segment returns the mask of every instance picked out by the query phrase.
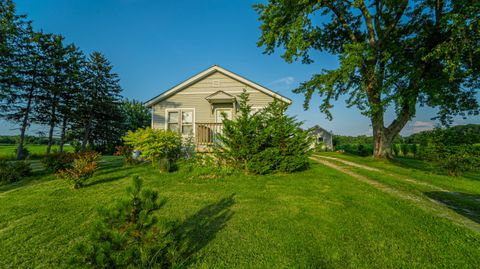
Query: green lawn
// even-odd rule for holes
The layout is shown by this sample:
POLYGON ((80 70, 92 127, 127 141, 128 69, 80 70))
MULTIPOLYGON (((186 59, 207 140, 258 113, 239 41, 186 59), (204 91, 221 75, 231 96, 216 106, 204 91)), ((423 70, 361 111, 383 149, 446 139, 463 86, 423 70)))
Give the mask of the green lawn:
MULTIPOLYGON (((15 153, 18 146, 19 145, 12 145, 0 144, 0 158, 13 158, 15 157, 15 153)), ((47 146, 48 145, 25 145, 25 146, 29 151, 30 154, 40 155, 45 154, 47 146)), ((71 146, 67 145, 68 146, 64 146, 64 151, 73 151, 73 149, 71 146)), ((53 147, 52 145, 52 151, 58 150, 58 146, 54 145, 53 147)))
MULTIPOLYGON (((139 175, 144 179, 145 185, 158 190, 168 201, 164 209, 157 213, 165 220, 179 220, 191 244, 189 248, 191 255, 184 254, 184 266, 192 268, 366 268, 379 267, 386 268, 436 268, 440 267, 457 268, 478 268, 480 264, 480 234, 463 227, 418 207, 413 203, 394 197, 331 168, 314 163, 309 171, 288 175, 250 176, 238 174, 219 178, 205 177, 199 178, 184 170, 168 174, 161 174, 147 165, 132 167, 123 167, 120 160, 114 157, 105 157, 95 177, 90 180, 85 188, 74 191, 64 182, 51 175, 42 175, 42 171, 37 171, 38 176, 13 184, 0 186, 0 268, 35 267, 47 268, 64 267, 75 243, 82 239, 95 218, 97 206, 113 204, 124 192, 126 186, 130 185, 132 176, 139 175)), ((478 194, 480 182, 469 178, 463 178, 459 187, 466 192, 478 194)), ((406 191, 418 192, 417 187, 398 185, 406 191)), ((450 187, 456 184, 445 179, 438 183, 450 187)), ((421 171, 411 170, 419 175, 430 175, 421 171)), ((370 161, 382 167, 382 162, 370 161)), ((411 169, 393 165, 399 169, 411 169)), ((429 182, 434 179, 423 179, 429 182)))

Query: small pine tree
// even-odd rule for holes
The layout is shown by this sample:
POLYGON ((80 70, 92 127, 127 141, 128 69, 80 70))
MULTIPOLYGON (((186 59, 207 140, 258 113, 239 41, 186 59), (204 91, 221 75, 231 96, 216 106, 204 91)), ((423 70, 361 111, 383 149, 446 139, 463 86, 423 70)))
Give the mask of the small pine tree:
POLYGON ((148 189, 142 188, 142 180, 138 177, 134 177, 132 186, 127 188, 127 199, 120 201, 114 208, 102 208, 99 212, 101 219, 94 227, 89 237, 88 241, 80 243, 76 249, 76 255, 71 261, 75 263, 86 264, 91 266, 105 268, 159 268, 168 266, 168 247, 171 241, 170 233, 165 230, 161 231, 155 225, 159 222, 154 212, 158 210, 165 204, 165 200, 159 200, 158 192, 148 189))

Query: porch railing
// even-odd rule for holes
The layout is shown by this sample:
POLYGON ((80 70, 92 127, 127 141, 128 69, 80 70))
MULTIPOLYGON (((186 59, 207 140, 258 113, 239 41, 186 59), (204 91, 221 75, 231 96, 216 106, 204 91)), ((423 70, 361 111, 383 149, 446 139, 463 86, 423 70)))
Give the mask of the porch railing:
POLYGON ((208 146, 213 145, 217 138, 217 134, 221 132, 223 128, 223 123, 195 123, 195 134, 197 147, 200 146, 208 146))

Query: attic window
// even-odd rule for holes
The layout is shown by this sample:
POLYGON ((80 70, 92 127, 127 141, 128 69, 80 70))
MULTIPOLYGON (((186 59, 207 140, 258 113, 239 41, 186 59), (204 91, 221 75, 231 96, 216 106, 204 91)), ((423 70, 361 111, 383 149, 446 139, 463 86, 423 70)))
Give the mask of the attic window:
POLYGON ((212 82, 212 86, 215 87, 220 87, 220 81, 218 80, 213 80, 212 82))

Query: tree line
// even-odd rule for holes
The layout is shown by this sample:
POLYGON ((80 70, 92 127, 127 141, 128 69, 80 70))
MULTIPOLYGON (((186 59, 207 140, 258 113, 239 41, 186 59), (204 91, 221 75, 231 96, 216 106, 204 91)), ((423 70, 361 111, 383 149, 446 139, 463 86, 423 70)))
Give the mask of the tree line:
POLYGON ((18 124, 20 131, 18 142, 17 159, 21 158, 28 127, 32 124, 47 126, 47 145, 46 154, 50 153, 54 140, 54 132, 60 130, 59 150, 63 152, 63 147, 66 141, 77 141, 83 151, 89 147, 104 150, 120 142, 122 134, 138 125, 143 126, 149 123, 149 112, 140 102, 123 100, 118 75, 112 70, 113 66, 105 56, 96 50, 88 56, 74 44, 67 44, 63 36, 34 30, 31 23, 25 15, 17 15, 14 2, 10 0, 0 0, 0 116, 4 119, 18 124))

